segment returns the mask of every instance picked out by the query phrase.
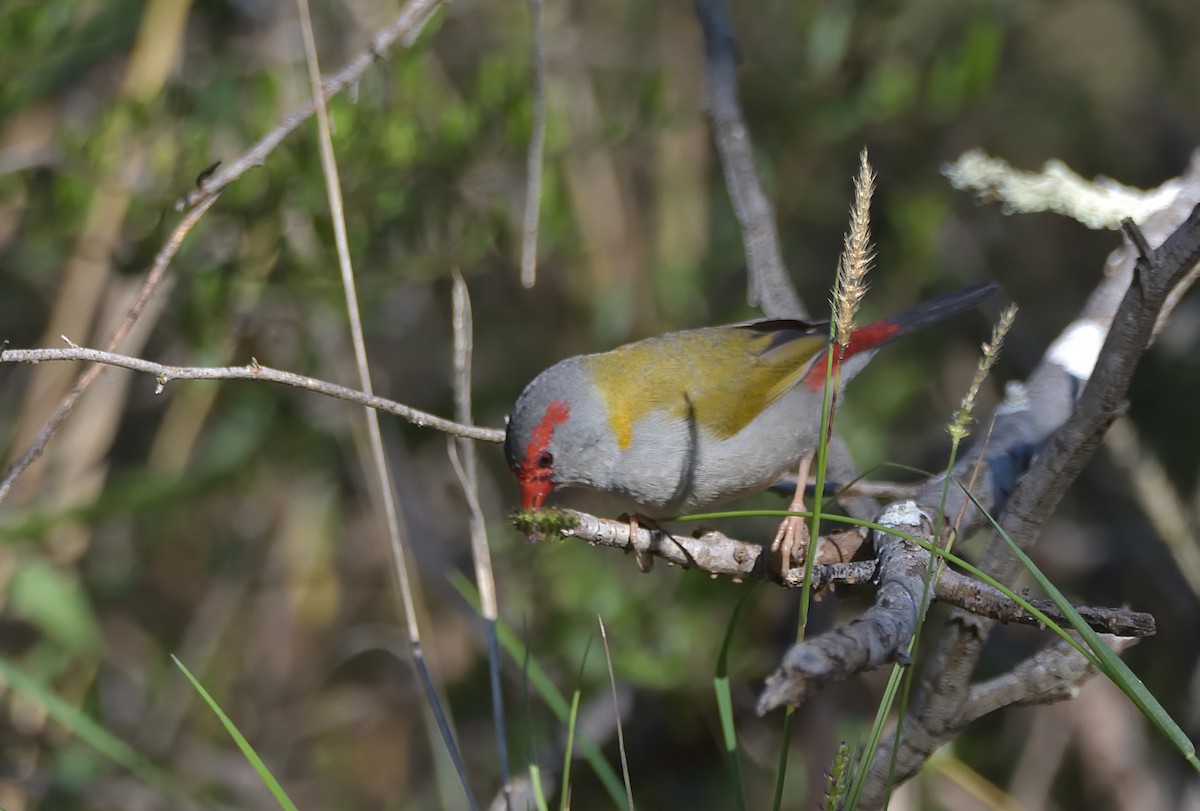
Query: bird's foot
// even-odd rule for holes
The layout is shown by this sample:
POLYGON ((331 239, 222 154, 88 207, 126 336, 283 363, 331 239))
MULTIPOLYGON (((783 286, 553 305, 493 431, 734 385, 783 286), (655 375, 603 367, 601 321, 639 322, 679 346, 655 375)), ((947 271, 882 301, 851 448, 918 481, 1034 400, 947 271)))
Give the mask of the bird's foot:
POLYGON ((809 538, 809 530, 804 518, 797 516, 788 516, 782 521, 770 548, 769 568, 781 583, 785 583, 794 561, 801 566, 808 555, 809 538))
MULTIPOLYGON (((773 573, 777 575, 780 583, 786 583, 788 574, 792 566, 794 556, 798 547, 800 563, 804 562, 808 553, 809 539, 809 530, 804 518, 796 515, 789 515, 782 522, 771 547, 771 558, 769 563, 773 573)), ((793 513, 805 511, 804 494, 813 457, 810 453, 804 455, 799 462, 797 476, 797 489, 788 510, 793 513)))
POLYGON ((635 541, 639 526, 644 526, 652 531, 657 531, 658 527, 652 520, 635 513, 619 515, 619 520, 629 522, 629 540, 627 551, 632 552, 639 571, 643 573, 648 573, 652 570, 654 563, 653 555, 647 550, 641 550, 636 546, 635 541))

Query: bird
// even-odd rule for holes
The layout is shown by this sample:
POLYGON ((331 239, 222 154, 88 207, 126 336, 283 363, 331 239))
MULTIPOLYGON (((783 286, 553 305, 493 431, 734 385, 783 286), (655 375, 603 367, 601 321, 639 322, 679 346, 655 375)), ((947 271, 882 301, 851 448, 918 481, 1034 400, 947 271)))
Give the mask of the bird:
MULTIPOLYGON (((507 464, 515 475, 525 511, 541 509, 550 493, 560 488, 581 487, 616 495, 635 506, 637 515, 656 521, 696 512, 765 490, 811 455, 818 443, 830 340, 829 322, 786 319, 766 319, 671 332, 626 344, 606 352, 569 357, 545 369, 528 384, 516 400, 507 423, 504 450, 507 464)), ((999 288, 997 283, 984 283, 949 292, 852 331, 842 351, 834 347, 842 388, 854 378, 883 345, 976 305, 999 288)), ((783 560, 784 572, 792 555, 789 547, 783 560)))

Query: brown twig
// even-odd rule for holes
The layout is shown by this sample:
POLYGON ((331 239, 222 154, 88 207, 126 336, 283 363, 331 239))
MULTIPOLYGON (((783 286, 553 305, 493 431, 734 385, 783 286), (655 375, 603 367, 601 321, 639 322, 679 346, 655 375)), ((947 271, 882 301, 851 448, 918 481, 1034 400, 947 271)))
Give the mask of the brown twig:
POLYGON ((528 146, 526 191, 522 235, 521 262, 521 283, 526 288, 532 288, 536 282, 538 238, 546 119, 546 84, 547 64, 544 27, 542 18, 543 0, 528 0, 532 33, 532 89, 533 103, 530 141, 528 146))
POLYGON ((695 9, 704 34, 707 87, 707 103, 714 139, 733 208, 740 225, 748 267, 748 302, 774 318, 805 318, 806 312, 789 278, 782 257, 773 207, 764 191, 755 167, 752 145, 739 102, 736 70, 737 48, 730 12, 725 0, 695 0, 695 9))
MULTIPOLYGON (((1073 698, 1085 681, 1097 672, 1090 662, 1064 639, 1035 653, 1006 673, 974 685, 960 717, 963 724, 1006 706, 1046 704, 1073 698)), ((1110 648, 1119 653, 1136 643, 1136 638, 1103 634, 1100 639, 1110 648)))
MULTIPOLYGON (((399 41, 402 46, 410 47, 444 0, 410 0, 393 21, 372 38, 368 47, 322 83, 323 99, 328 100, 358 80, 375 61, 379 59, 399 41)), ((315 113, 316 107, 312 101, 291 114, 243 154, 206 178, 200 186, 176 202, 176 209, 181 210, 199 205, 218 193, 250 169, 263 165, 267 156, 288 136, 315 113)))
MULTIPOLYGON (((713 529, 697 535, 681 535, 639 525, 631 531, 630 522, 607 519, 572 510, 555 511, 572 527, 557 532, 561 537, 572 538, 596 545, 654 556, 686 569, 699 569, 714 576, 728 576, 739 582, 769 577, 760 543, 732 538, 713 529)), ((948 568, 933 583, 933 599, 1001 622, 1041 626, 1041 620, 995 588, 948 568)), ((839 530, 818 539, 813 578, 814 589, 836 584, 848 586, 875 584, 880 569, 878 559, 855 560, 863 540, 859 529, 839 530)), ((1125 636, 1149 636, 1156 632, 1152 615, 1121 609, 1076 606, 1079 612, 1096 631, 1125 636)), ((1056 623, 1067 620, 1049 600, 1029 601, 1056 623)), ((914 556, 913 565, 925 576, 929 553, 916 547, 905 552, 914 556)), ((780 583, 787 588, 800 588, 799 578, 780 583)))
POLYGON ((814 691, 829 683, 846 679, 851 675, 895 661, 907 663, 905 649, 925 611, 923 602, 924 584, 929 571, 929 559, 916 544, 904 539, 901 534, 929 538, 933 532, 930 518, 912 502, 902 502, 888 508, 877 523, 896 530, 897 534, 875 532, 875 549, 880 581, 874 604, 849 624, 795 644, 785 654, 779 668, 769 677, 757 703, 757 711, 762 714, 785 704, 800 704, 814 691))
POLYGON ((381 397, 321 380, 263 366, 254 361, 244 366, 218 367, 183 367, 167 365, 105 351, 79 347, 64 349, 39 349, 27 350, 9 349, 0 351, 0 362, 87 361, 149 374, 158 379, 158 392, 171 380, 258 380, 286 385, 343 400, 400 417, 415 425, 470 439, 495 443, 504 442, 504 430, 464 425, 381 397))
MULTIPOLYGON (((216 200, 215 195, 203 201, 183 216, 159 251, 146 274, 146 278, 127 314, 111 333, 106 344, 106 354, 115 350, 125 338, 160 285, 170 264, 186 237, 216 200)), ((0 483, 0 503, 5 500, 15 482, 42 454, 48 444, 71 413, 81 397, 98 376, 104 366, 97 364, 85 370, 55 410, 32 443, 6 473, 0 483)))

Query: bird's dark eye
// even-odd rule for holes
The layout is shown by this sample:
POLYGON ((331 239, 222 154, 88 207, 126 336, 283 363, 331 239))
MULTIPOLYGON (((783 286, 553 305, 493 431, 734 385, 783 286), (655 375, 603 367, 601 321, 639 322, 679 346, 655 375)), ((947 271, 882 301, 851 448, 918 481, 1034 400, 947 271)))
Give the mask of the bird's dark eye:
POLYGON ((554 459, 553 454, 548 451, 542 451, 538 456, 536 460, 538 467, 543 468, 548 468, 552 467, 554 459))

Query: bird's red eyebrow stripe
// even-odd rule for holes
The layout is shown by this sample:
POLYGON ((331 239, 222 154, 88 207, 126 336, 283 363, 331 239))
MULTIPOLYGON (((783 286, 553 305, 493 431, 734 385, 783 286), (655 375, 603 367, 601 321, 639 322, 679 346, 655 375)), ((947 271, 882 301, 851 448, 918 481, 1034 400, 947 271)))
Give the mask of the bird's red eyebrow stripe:
POLYGON ((530 469, 535 468, 538 455, 550 444, 556 426, 566 421, 569 416, 569 406, 563 401, 557 400, 550 403, 543 417, 531 432, 530 440, 527 446, 525 464, 530 469))

